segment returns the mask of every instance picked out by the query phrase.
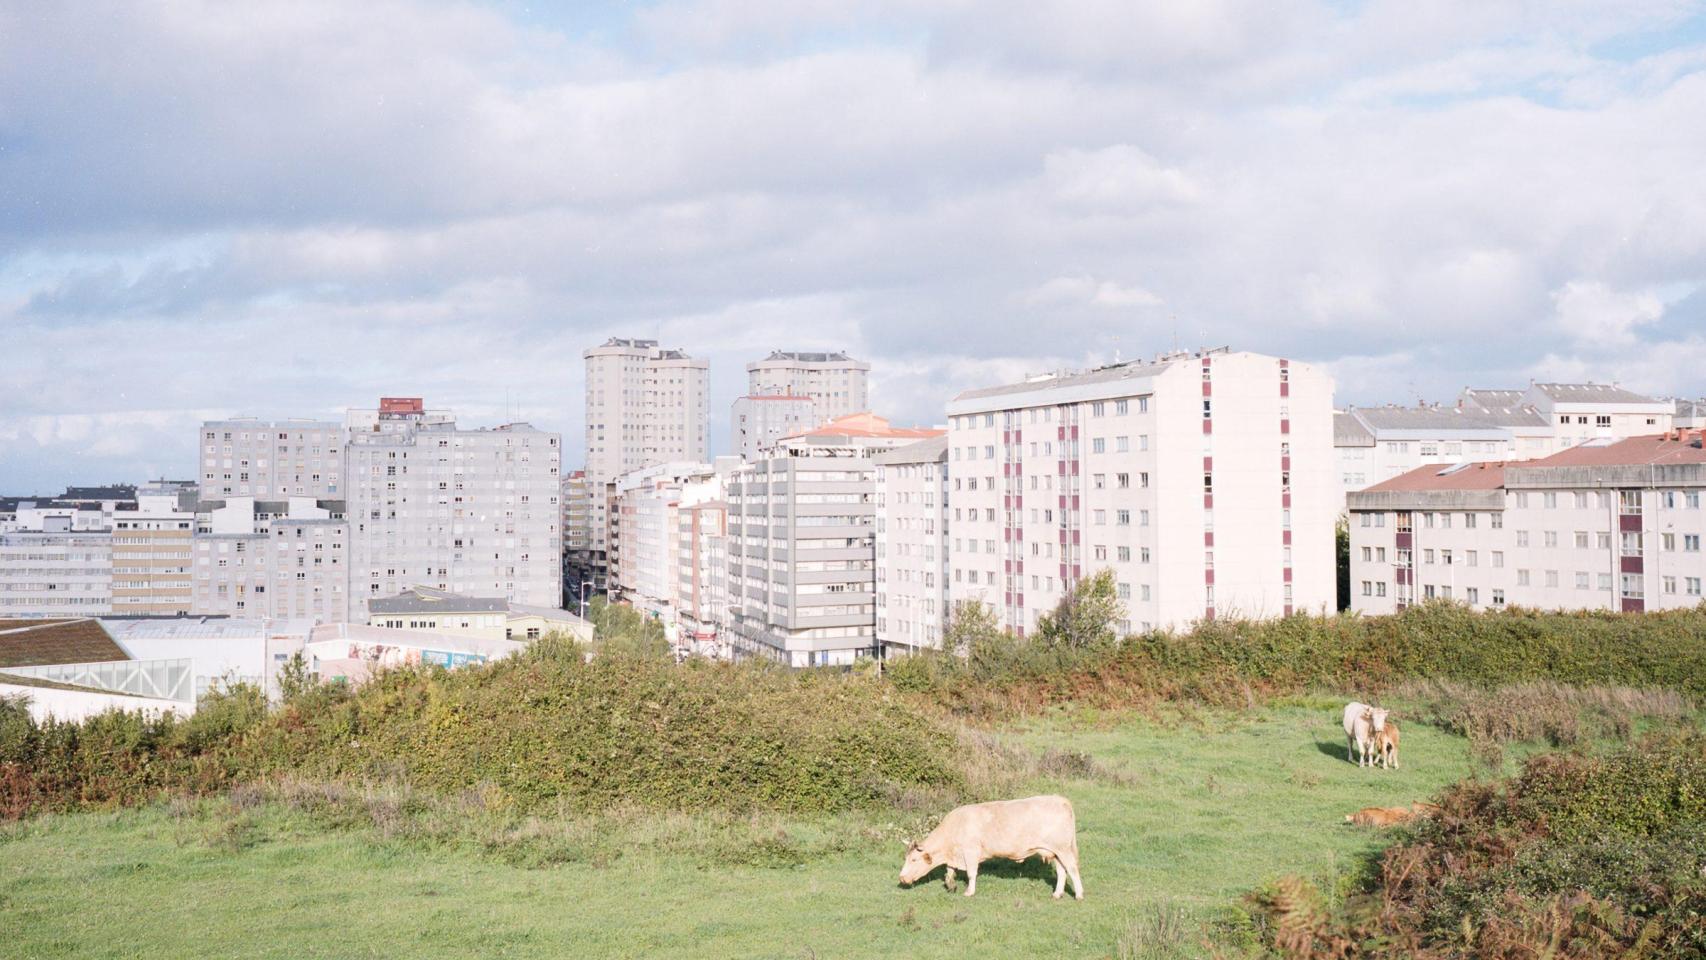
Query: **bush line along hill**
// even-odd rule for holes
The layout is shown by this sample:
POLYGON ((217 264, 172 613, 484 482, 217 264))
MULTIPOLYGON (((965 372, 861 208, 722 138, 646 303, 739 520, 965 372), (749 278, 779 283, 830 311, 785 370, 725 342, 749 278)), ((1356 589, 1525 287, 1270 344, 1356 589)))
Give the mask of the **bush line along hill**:
POLYGON ((192 718, 151 720, 111 713, 79 724, 35 723, 19 703, 0 708, 0 817, 140 802, 167 793, 204 794, 279 774, 331 780, 400 779, 430 791, 485 790, 518 810, 597 810, 619 805, 674 809, 832 811, 879 803, 919 790, 946 800, 967 789, 986 759, 958 730, 951 709, 990 718, 1053 700, 1130 705, 1165 698, 1225 703, 1319 687, 1372 692, 1421 677, 1493 686, 1545 678, 1567 683, 1662 686, 1698 699, 1706 690, 1706 608, 1650 614, 1473 613, 1448 605, 1424 606, 1390 618, 1300 616, 1269 622, 1215 622, 1188 633, 1153 633, 1114 642, 1105 628, 1106 612, 1091 605, 1063 611, 1037 639, 1014 640, 975 616, 955 625, 952 638, 967 656, 926 655, 894 661, 883 678, 864 673, 789 672, 761 665, 675 664, 630 650, 610 650, 587 661, 574 646, 547 639, 517 658, 451 673, 435 668, 390 671, 354 692, 332 685, 292 691, 285 705, 269 710, 255 689, 241 688, 208 697, 192 718))
POLYGON ((1706 956, 1706 743, 1694 731, 1660 737, 1605 755, 1545 754, 1530 759, 1521 775, 1502 785, 1466 781, 1440 797, 1441 812, 1387 849, 1360 894, 1331 902, 1306 881, 1286 880, 1249 898, 1268 945, 1281 955, 1306 960, 1357 958, 1548 958, 1572 960, 1706 956))

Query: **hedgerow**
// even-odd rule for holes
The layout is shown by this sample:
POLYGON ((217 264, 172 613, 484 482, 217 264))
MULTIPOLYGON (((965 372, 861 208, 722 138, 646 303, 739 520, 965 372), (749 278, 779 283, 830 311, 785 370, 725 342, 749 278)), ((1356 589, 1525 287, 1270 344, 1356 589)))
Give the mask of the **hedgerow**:
POLYGON ((1120 701, 1142 696, 1234 703, 1259 695, 1328 687, 1377 693, 1409 680, 1436 679, 1493 687, 1543 680, 1572 685, 1616 685, 1670 689, 1698 699, 1706 695, 1706 607, 1648 613, 1506 611, 1478 612, 1450 603, 1432 603, 1386 617, 1301 615, 1264 621, 1225 619, 1201 623, 1189 631, 1153 631, 1113 642, 1074 646, 1037 639, 1017 639, 994 628, 993 621, 971 610, 971 627, 949 630, 960 653, 926 653, 893 663, 888 674, 897 686, 969 713, 998 713, 1059 700, 1120 701))

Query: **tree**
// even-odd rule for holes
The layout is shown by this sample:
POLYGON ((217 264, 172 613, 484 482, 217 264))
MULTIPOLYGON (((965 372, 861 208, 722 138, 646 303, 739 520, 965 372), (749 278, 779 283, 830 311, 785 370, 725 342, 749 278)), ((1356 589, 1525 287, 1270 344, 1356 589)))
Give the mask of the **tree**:
POLYGON ((1038 619, 1038 636, 1049 646, 1078 649, 1109 645, 1117 640, 1115 624, 1124 618, 1125 610, 1117 596, 1115 576, 1111 569, 1105 569, 1071 586, 1054 610, 1038 619))
POLYGON ((1336 526, 1337 607, 1339 611, 1349 610, 1351 603, 1350 558, 1350 531, 1348 517, 1341 515, 1336 526))
POLYGON ((671 656, 672 652, 662 624, 659 620, 649 617, 627 604, 612 604, 600 597, 593 597, 587 617, 594 626, 594 648, 600 652, 621 653, 635 656, 663 658, 671 656))

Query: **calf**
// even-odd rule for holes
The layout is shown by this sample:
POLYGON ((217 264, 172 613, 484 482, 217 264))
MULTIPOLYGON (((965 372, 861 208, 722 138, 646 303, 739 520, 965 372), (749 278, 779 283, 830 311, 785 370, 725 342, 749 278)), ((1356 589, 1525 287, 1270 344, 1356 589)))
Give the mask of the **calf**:
POLYGON ((1381 766, 1399 770, 1399 747, 1400 737, 1399 726, 1395 720, 1387 719, 1379 732, 1375 734, 1375 741, 1377 760, 1381 766))
POLYGON ((964 896, 974 896, 979 863, 988 858, 1002 858, 1020 862, 1036 855, 1054 866, 1056 882, 1053 898, 1061 899, 1069 876, 1077 900, 1085 897, 1079 870, 1074 810, 1065 797, 1046 795, 1017 800, 990 802, 957 807, 921 842, 909 844, 899 881, 910 886, 940 865, 946 868, 945 883, 952 890, 955 869, 964 870, 968 880, 964 896))

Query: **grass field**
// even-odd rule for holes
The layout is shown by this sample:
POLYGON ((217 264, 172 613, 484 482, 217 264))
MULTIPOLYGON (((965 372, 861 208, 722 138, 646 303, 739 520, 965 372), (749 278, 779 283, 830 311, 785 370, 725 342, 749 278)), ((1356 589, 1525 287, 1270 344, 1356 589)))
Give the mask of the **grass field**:
POLYGON ((911 889, 898 887, 901 827, 877 815, 789 826, 802 839, 834 831, 850 837, 841 850, 792 867, 713 866, 643 848, 596 865, 576 862, 532 870, 462 847, 387 840, 368 829, 329 829, 306 815, 274 804, 245 814, 243 842, 227 844, 165 807, 58 817, 0 827, 0 957, 19 957, 695 957, 962 957, 980 950, 987 956, 1195 956, 1204 926, 1230 917, 1240 894, 1276 875, 1336 873, 1382 845, 1380 834, 1344 824, 1343 815, 1364 806, 1408 804, 1470 773, 1467 741, 1414 723, 1406 724, 1402 771, 1365 770, 1347 763, 1336 710, 1323 703, 1169 720, 1065 713, 1004 730, 1003 740, 1029 750, 1082 750, 1105 769, 1063 779, 1038 777, 1029 792, 1064 792, 1076 805, 1087 901, 1051 901, 1052 872, 1040 865, 986 864, 974 899, 948 894, 937 875, 911 889))

